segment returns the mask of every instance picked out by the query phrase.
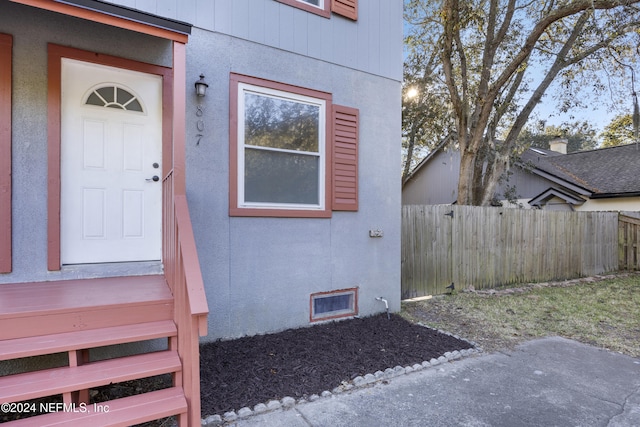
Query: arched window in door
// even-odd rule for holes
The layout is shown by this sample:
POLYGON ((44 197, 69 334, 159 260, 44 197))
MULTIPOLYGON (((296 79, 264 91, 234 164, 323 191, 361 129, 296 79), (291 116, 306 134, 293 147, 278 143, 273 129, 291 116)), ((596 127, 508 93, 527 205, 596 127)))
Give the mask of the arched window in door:
POLYGON ((142 104, 136 95, 135 95, 129 90, 117 85, 111 84, 99 87, 92 90, 87 97, 85 103, 87 105, 91 105, 110 108, 121 109, 127 111, 144 112, 142 104))

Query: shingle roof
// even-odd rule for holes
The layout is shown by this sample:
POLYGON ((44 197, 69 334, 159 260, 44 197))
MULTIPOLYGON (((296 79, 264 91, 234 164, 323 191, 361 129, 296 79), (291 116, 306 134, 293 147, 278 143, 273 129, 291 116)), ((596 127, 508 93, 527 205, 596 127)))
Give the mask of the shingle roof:
POLYGON ((625 193, 640 193, 640 146, 633 144, 572 153, 564 155, 546 150, 530 149, 523 153, 521 160, 537 169, 557 177, 568 182, 586 189, 593 193, 592 197, 614 195, 625 193))

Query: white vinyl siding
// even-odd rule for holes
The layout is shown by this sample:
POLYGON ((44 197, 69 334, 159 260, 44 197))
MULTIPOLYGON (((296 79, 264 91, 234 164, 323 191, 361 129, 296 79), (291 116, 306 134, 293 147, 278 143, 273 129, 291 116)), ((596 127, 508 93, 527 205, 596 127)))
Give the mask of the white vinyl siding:
POLYGON ((401 81, 402 77, 403 3, 399 0, 375 0, 359 1, 357 7, 357 21, 336 16, 331 20, 273 0, 111 0, 110 3, 121 4, 172 19, 188 22, 199 28, 236 37, 340 65, 401 81))

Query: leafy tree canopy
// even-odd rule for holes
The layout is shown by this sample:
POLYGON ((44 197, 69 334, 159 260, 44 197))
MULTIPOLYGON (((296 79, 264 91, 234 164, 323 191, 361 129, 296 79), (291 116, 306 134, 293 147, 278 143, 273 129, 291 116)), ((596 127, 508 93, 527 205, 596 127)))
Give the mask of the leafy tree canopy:
POLYGON ((637 141, 634 135, 633 122, 632 114, 623 114, 617 116, 606 126, 601 134, 602 142, 602 147, 608 147, 629 144, 637 141))
POLYGON ((579 151, 590 150, 597 148, 598 144, 597 132, 589 122, 583 121, 579 122, 566 123, 560 126, 552 125, 546 126, 543 121, 535 126, 528 125, 522 130, 518 137, 517 144, 524 147, 534 147, 546 149, 550 148, 549 142, 558 137, 567 139, 567 153, 579 151))
POLYGON ((444 136, 454 131, 453 116, 451 111, 443 100, 446 96, 444 89, 434 78, 440 63, 439 57, 434 49, 427 58, 420 54, 413 55, 407 58, 404 64, 404 76, 402 114, 403 143, 403 177, 407 176, 410 171, 416 164, 419 157, 417 152, 427 152, 434 148, 444 136))
MULTIPOLYGON (((428 107, 431 111, 448 113, 461 155, 461 170, 458 185, 458 204, 488 205, 493 197, 499 180, 509 170, 511 158, 523 149, 519 136, 534 110, 550 87, 559 89, 552 94, 563 112, 584 105, 588 95, 598 96, 605 95, 611 99, 629 95, 631 71, 638 57, 636 51, 640 38, 637 32, 640 21, 639 0, 405 0, 405 17, 410 29, 405 41, 407 58, 405 72, 414 81, 420 82, 433 96, 428 107)), ((415 124, 408 116, 404 123, 405 139, 415 124)), ((437 122, 436 130, 449 131, 446 118, 437 122)))

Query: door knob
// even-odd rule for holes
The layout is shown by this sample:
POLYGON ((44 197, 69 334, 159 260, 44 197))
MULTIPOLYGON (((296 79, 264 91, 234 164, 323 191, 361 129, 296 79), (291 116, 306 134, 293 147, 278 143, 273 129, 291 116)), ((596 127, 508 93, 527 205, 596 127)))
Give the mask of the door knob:
POLYGON ((148 182, 152 181, 157 182, 159 181, 159 177, 156 175, 155 175, 151 178, 144 179, 148 182))

